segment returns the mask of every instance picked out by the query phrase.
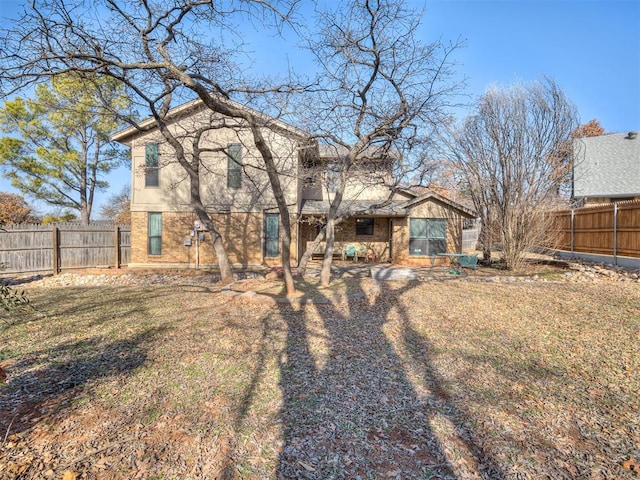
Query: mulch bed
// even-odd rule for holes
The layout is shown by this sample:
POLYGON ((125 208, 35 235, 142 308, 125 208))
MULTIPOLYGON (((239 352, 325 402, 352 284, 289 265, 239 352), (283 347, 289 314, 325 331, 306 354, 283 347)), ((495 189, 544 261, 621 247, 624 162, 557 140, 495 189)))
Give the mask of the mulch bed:
MULTIPOLYGON (((12 318, 1 334, 0 363, 9 373, 8 383, 0 387, 0 479, 64 478, 68 479, 361 478, 439 479, 636 478, 640 455, 640 355, 640 283, 573 284, 565 282, 509 283, 456 282, 452 283, 396 282, 377 287, 370 279, 346 279, 335 283, 336 294, 361 289, 367 297, 326 305, 265 305, 225 297, 217 285, 141 286, 28 290, 36 311, 12 318)), ((250 282, 246 287, 272 289, 278 286, 250 282)))

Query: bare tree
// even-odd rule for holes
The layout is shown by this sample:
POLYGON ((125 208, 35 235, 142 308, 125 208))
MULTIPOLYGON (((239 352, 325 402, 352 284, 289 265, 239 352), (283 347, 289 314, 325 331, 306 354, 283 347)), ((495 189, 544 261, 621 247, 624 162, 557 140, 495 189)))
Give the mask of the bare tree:
POLYGON ((122 83, 140 111, 152 117, 154 122, 145 126, 133 121, 133 117, 121 118, 142 131, 158 128, 162 136, 175 151, 176 158, 187 174, 190 184, 191 205, 198 217, 212 233, 213 243, 224 283, 232 281, 233 276, 219 232, 202 202, 200 175, 201 171, 197 147, 186 150, 169 127, 172 120, 168 116, 172 107, 196 96, 213 112, 233 118, 243 123, 251 132, 255 148, 259 151, 274 192, 283 225, 282 256, 287 292, 292 294, 295 289, 290 268, 291 229, 287 205, 279 180, 276 162, 264 134, 272 126, 269 120, 250 109, 241 108, 227 99, 250 99, 289 90, 286 84, 271 87, 243 79, 242 70, 234 61, 234 55, 241 53, 241 40, 233 29, 237 22, 249 19, 259 23, 265 28, 277 27, 290 20, 295 0, 264 2, 257 0, 215 2, 211 0, 186 0, 171 2, 105 0, 92 2, 54 0, 43 2, 35 0, 26 7, 22 18, 0 35, 4 39, 0 45, 0 90, 7 95, 51 75, 68 72, 83 72, 114 78, 122 83))
POLYGON ((415 33, 422 16, 396 0, 353 0, 347 9, 342 6, 320 14, 321 34, 308 44, 321 68, 321 90, 317 91, 308 111, 313 116, 306 122, 309 130, 315 132, 319 142, 336 152, 325 165, 326 173, 333 185, 324 228, 319 235, 327 235, 320 283, 329 284, 334 245, 335 223, 341 218, 340 209, 349 180, 366 170, 380 173, 380 183, 391 186, 411 169, 416 147, 423 144, 434 124, 434 119, 439 117, 457 92, 459 85, 452 81, 453 67, 450 56, 462 44, 422 43, 415 33))
POLYGON ((571 164, 566 148, 572 132, 578 126, 576 109, 553 80, 545 80, 503 88, 491 87, 480 99, 473 114, 467 118, 461 126, 453 127, 444 139, 443 153, 457 169, 481 219, 483 233, 481 239, 486 260, 490 260, 492 239, 490 232, 499 231, 505 268, 512 269, 520 265, 528 248, 541 245, 547 228, 543 209, 556 199, 562 186, 570 180, 571 164))
POLYGON ((104 205, 100 209, 100 216, 104 219, 109 220, 115 223, 130 225, 131 223, 130 201, 131 195, 131 189, 130 185, 126 185, 118 192, 111 194, 104 205))

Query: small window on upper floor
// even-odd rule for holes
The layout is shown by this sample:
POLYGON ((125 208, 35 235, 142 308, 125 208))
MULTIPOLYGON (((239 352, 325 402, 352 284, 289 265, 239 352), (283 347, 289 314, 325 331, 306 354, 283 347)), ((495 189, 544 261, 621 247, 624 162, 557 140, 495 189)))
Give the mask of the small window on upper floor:
POLYGON ((334 194, 337 190, 339 179, 341 172, 341 167, 339 163, 333 162, 329 162, 326 167, 326 183, 327 191, 334 194))
POLYGON ((159 148, 158 144, 152 143, 145 144, 145 187, 159 187, 159 148))
POLYGON ((237 189, 241 188, 242 182, 242 144, 229 144, 228 147, 227 157, 228 161, 227 172, 227 187, 237 189))

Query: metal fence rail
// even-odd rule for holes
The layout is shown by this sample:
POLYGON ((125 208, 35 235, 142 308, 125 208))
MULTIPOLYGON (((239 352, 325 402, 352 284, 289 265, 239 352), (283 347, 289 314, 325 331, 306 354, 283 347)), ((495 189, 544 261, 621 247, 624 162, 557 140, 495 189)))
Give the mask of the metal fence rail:
POLYGON ((64 223, 53 225, 44 225, 34 224, 5 226, 0 229, 0 263, 5 267, 0 273, 30 273, 50 271, 57 273, 66 269, 106 266, 120 267, 128 264, 130 257, 130 226, 99 223, 87 226, 71 223, 64 223))

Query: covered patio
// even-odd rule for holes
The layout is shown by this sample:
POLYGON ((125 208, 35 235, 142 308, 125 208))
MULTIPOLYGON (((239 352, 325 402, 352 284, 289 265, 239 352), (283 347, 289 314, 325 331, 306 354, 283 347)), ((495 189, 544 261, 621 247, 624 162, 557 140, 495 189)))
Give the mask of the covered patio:
MULTIPOLYGON (((407 216, 407 211, 399 206, 407 201, 396 201, 384 202, 378 201, 355 201, 345 202, 339 213, 340 216, 346 217, 343 221, 337 224, 335 230, 334 257, 346 261, 375 263, 380 262, 390 262, 392 258, 392 219, 407 216)), ((316 200, 305 200, 302 205, 299 224, 299 256, 312 246, 313 241, 324 224, 328 208, 328 202, 316 200)), ((316 258, 324 255, 326 244, 323 240, 312 255, 316 258)))

